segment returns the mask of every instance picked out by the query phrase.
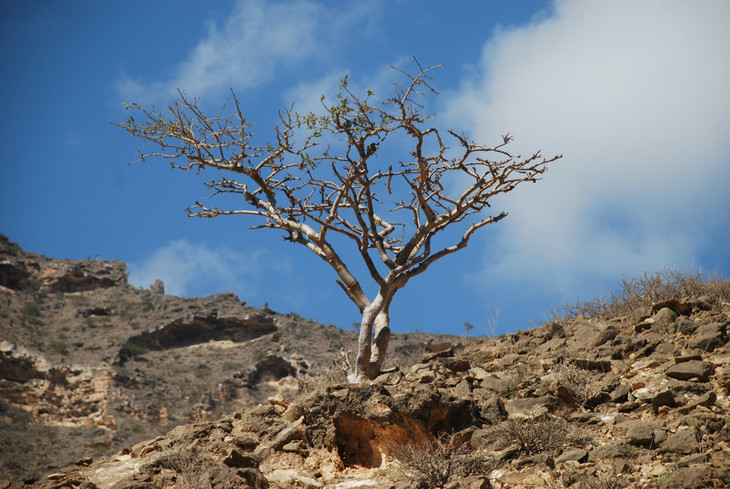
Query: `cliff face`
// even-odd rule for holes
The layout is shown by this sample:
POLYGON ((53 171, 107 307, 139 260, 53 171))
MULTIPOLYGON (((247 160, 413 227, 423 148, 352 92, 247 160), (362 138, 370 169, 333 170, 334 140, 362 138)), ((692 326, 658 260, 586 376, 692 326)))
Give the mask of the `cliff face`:
MULTIPOLYGON (((308 372, 332 371, 332 362, 341 346, 354 343, 354 333, 304 319, 294 314, 278 314, 266 308, 250 307, 231 293, 187 299, 166 295, 161 281, 148 290, 128 285, 126 264, 120 261, 58 260, 27 252, 0 234, 0 445, 0 480, 36 476, 90 455, 110 454, 185 423, 231 413, 246 405, 255 405, 274 395, 294 396, 308 372)), ((395 337, 394 347, 411 351, 430 337, 416 334, 407 341, 395 337)))

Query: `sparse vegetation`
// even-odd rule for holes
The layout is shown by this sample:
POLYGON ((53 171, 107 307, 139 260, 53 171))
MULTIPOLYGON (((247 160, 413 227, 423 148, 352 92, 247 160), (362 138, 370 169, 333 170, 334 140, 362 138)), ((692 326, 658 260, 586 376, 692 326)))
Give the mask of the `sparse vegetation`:
POLYGON ((718 276, 708 277, 700 271, 683 271, 665 268, 657 272, 645 271, 642 275, 629 279, 625 278, 621 280, 618 293, 611 292, 608 296, 579 302, 571 306, 563 306, 552 312, 555 318, 564 317, 570 318, 586 316, 590 317, 613 318, 623 317, 636 311, 648 308, 659 302, 673 299, 682 300, 704 297, 711 300, 718 300, 730 305, 730 281, 723 281, 718 276))
POLYGON ((209 366, 203 364, 199 364, 194 370, 194 373, 195 377, 202 379, 207 378, 211 375, 211 370, 209 366))
POLYGON ((590 473, 586 471, 572 470, 558 476, 554 476, 554 480, 547 484, 548 489, 566 489, 570 488, 583 489, 625 489, 628 485, 628 479, 623 475, 614 471, 604 473, 600 472, 590 473))
POLYGON ((403 371, 418 363, 424 356, 424 352, 416 345, 405 345, 398 348, 394 348, 388 355, 384 364, 386 368, 396 368, 403 371))
POLYGON ((147 349, 131 341, 128 341, 123 345, 122 350, 128 353, 132 358, 143 355, 147 353, 147 349))
MULTIPOLYGON (((221 369, 224 371, 239 371, 243 370, 246 366, 246 364, 242 362, 235 362, 227 361, 223 363, 221 369)), ((180 357, 178 353, 173 356, 177 356, 176 361, 180 357)))
POLYGON ((400 461, 407 476, 412 478, 418 485, 419 489, 443 488, 453 478, 479 474, 488 472, 485 458, 470 448, 469 443, 459 443, 453 435, 443 434, 431 441, 415 442, 392 446, 392 455, 400 461))
POLYGON ((518 443, 523 454, 530 455, 553 450, 563 447, 571 438, 569 432, 569 425, 563 418, 547 415, 530 419, 511 418, 496 425, 493 429, 494 434, 506 440, 511 440, 518 443))
POLYGON ((35 292, 39 291, 43 285, 43 280, 33 277, 26 277, 21 279, 19 284, 21 289, 27 290, 35 292))
POLYGON ((112 321, 110 317, 106 316, 87 316, 86 321, 87 325, 92 328, 101 327, 113 327, 112 321))
POLYGON ((46 344, 46 348, 45 349, 46 353, 53 355, 57 354, 66 355, 69 353, 68 349, 68 345, 65 341, 61 340, 55 340, 46 344))
POLYGON ((39 306, 37 302, 33 301, 24 302, 20 312, 22 319, 30 322, 37 323, 42 314, 39 306))
POLYGON ((179 482, 175 486, 184 489, 206 489, 211 487, 209 472, 212 463, 194 452, 186 450, 184 451, 172 452, 162 457, 154 464, 145 467, 144 470, 153 472, 159 468, 163 468, 171 470, 177 473, 179 477, 179 482))
POLYGON ((305 376, 299 377, 298 383, 300 392, 305 392, 320 388, 324 388, 335 385, 346 383, 351 369, 350 351, 345 349, 340 343, 339 348, 330 348, 328 351, 330 355, 330 363, 326 368, 318 369, 313 369, 305 376))
MULTIPOLYGON (((489 485, 484 475, 462 479, 488 469, 494 486, 506 486, 525 473, 540 474, 535 486, 553 489, 614 489, 654 487, 709 487, 724 480, 728 457, 724 444, 728 427, 724 403, 730 376, 722 360, 728 354, 728 301, 710 288, 688 289, 686 297, 669 294, 673 315, 649 300, 635 313, 606 320, 565 319, 539 328, 467 342, 462 338, 413 333, 393 335, 385 364, 401 370, 359 386, 345 385, 354 355, 345 348, 356 334, 287 315, 276 316, 278 330, 247 342, 204 340, 190 345, 173 335, 158 343, 142 333, 192 315, 204 319, 214 309, 222 317, 243 316, 261 309, 243 309, 237 299, 157 297, 153 311, 140 311, 146 292, 126 287, 42 296, 23 289, 4 296, 0 320, 5 340, 45 353, 42 365, 19 353, 3 383, 8 399, 0 401, 0 479, 20 480, 53 472, 63 475, 52 483, 73 486, 75 473, 60 468, 81 459, 93 465, 104 456, 149 438, 156 449, 139 457, 153 470, 134 475, 160 487, 227 487, 228 480, 262 477, 258 468, 259 454, 268 457, 266 463, 302 475, 288 483, 293 487, 328 487, 351 481, 347 469, 331 477, 319 462, 369 469, 380 487, 473 487, 489 485), (647 395, 666 383, 665 372, 680 357, 715 368, 708 378, 672 383, 674 399, 647 395), (104 366, 114 393, 103 406, 87 395, 88 379, 69 365, 99 365, 99 361, 124 360, 104 366), (389 464, 393 440, 410 441, 402 434, 418 432, 416 427, 457 434, 403 447, 413 453, 389 464), (268 357, 290 361, 305 395, 296 398, 296 382, 256 382, 254 365, 260 362, 262 380, 272 379, 265 371, 280 364, 268 357), (118 430, 113 433, 96 425, 64 427, 64 416, 82 417, 112 416, 118 430), (307 428, 285 445, 270 443, 302 415, 307 428), (631 368, 627 371, 595 365, 618 357, 631 368), (181 455, 166 466, 151 466, 165 453, 181 455), (126 363, 121 347, 146 357, 126 363), (454 345, 446 355, 433 355, 430 346, 454 345), (710 353, 703 337, 711 335, 715 350, 710 353), (652 324, 651 330, 636 331, 635 324, 652 324), (46 381, 67 384, 62 388, 47 388, 46 381), (638 439, 645 427, 652 442, 638 439), (615 334, 608 342, 593 340, 615 334), (35 403, 23 405, 23 395, 35 403), (132 326, 132 312, 140 327, 132 326), (194 426, 176 428, 194 420, 194 426), (693 467, 679 466, 686 459, 693 467)), ((659 290, 657 281, 644 277, 633 280, 635 289, 659 290)), ((682 281, 668 273, 663 280, 682 281)))
POLYGON ((593 398, 601 393, 600 384, 593 382, 587 380, 590 375, 586 370, 580 369, 572 365, 562 363, 553 367, 556 371, 560 385, 567 390, 581 407, 585 408, 593 398))
POLYGON ((6 253, 12 256, 17 256, 21 251, 22 253, 22 248, 15 242, 11 241, 5 234, 0 234, 0 245, 2 246, 2 250, 6 253))

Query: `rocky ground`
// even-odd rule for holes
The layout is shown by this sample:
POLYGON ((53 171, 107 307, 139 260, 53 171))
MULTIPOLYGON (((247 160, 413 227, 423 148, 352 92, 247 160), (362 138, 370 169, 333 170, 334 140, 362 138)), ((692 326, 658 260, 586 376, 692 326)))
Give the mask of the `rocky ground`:
MULTIPOLYGON (((478 488, 676 488, 727 487, 730 483, 730 349, 727 329, 730 322, 730 282, 713 282, 644 303, 626 301, 623 308, 582 308, 539 327, 496 338, 481 338, 463 346, 421 354, 418 363, 390 368, 372 382, 348 384, 333 371, 296 363, 299 389, 279 389, 260 404, 250 403, 211 419, 179 425, 162 436, 122 440, 123 449, 105 458, 87 453, 65 468, 43 476, 0 482, 0 488, 238 488, 417 488, 421 487, 478 488)), ((158 346, 175 343, 157 330, 141 328, 126 336, 148 353, 126 346, 107 361, 128 369, 153 352, 190 351, 158 346)), ((23 369, 0 382, 6 413, 18 409, 37 420, 48 410, 34 410, 10 388, 38 379, 23 369)), ((225 330, 225 312, 217 328, 193 319, 171 319, 163 324, 214 331, 225 330)), ((5 346, 5 372, 24 358, 20 348, 5 346)), ((99 401, 98 426, 119 409, 99 401)), ((203 364, 219 343, 234 339, 211 338, 200 358, 203 364)), ((251 329, 259 331, 267 325, 250 310, 251 329)), ((271 337, 267 359, 283 340, 271 337)), ((81 372, 74 376, 90 378, 84 386, 94 385, 94 374, 81 372)), ((53 368, 43 371, 48 386, 53 368)), ((120 393, 132 400, 133 389, 120 393)), ((127 388, 112 380, 113 389, 127 388)), ((160 359, 157 369, 170 366, 160 359)), ((137 291, 142 297, 155 291, 137 291)), ((48 441, 49 450, 58 446, 48 441)))
MULTIPOLYGON (((181 298, 164 294, 164 285, 159 282, 149 290, 135 288, 127 283, 126 263, 119 261, 53 259, 25 251, 0 234, 0 479, 34 478, 88 456, 99 457, 165 433, 178 425, 214 418, 239 410, 243 406, 254 406, 277 394, 291 398, 304 385, 309 388, 325 379, 345 378, 339 351, 355 343, 355 331, 317 323, 294 314, 279 314, 265 307, 251 307, 231 293, 202 298, 181 298)), ((416 333, 394 336, 393 360, 406 365, 424 351, 424 343, 456 342, 459 338, 416 333)))

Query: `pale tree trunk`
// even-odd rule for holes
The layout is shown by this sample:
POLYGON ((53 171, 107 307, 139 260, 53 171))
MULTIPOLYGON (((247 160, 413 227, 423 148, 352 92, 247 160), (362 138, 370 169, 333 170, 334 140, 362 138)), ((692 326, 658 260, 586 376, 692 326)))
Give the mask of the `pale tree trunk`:
POLYGON ((367 372, 367 378, 374 379, 378 375, 384 361, 388 347, 391 333, 389 326, 389 316, 387 307, 384 307, 376 317, 374 324, 374 337, 371 346, 371 354, 367 372))
POLYGON ((358 340, 358 352, 353 381, 359 381, 367 379, 374 379, 378 374, 385 358, 390 338, 389 317, 388 310, 392 293, 387 294, 388 298, 384 298, 382 290, 373 302, 364 308, 358 340))

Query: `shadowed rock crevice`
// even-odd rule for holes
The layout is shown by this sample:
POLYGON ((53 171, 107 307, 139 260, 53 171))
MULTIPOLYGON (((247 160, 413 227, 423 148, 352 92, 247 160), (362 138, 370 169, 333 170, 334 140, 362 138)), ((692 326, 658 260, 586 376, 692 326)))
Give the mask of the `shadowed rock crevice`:
POLYGON ((119 352, 118 363, 122 364, 136 355, 139 349, 148 350, 163 350, 188 346, 213 341, 229 340, 235 342, 244 342, 277 331, 277 327, 272 317, 260 313, 243 318, 231 317, 220 317, 216 315, 181 318, 155 330, 143 332, 130 338, 119 352))
POLYGON ((285 358, 274 355, 270 355, 257 363, 254 370, 250 376, 250 382, 254 384, 266 379, 278 380, 288 376, 296 376, 298 372, 296 366, 292 362, 285 358))

